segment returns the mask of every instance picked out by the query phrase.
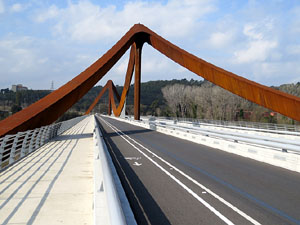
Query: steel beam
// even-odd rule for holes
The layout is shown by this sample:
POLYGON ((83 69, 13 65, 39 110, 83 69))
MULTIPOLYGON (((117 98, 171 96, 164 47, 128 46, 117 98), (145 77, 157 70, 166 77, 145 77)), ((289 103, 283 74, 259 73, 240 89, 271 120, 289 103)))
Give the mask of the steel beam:
MULTIPOLYGON (((300 98, 268 87, 244 78, 218 67, 203 60, 189 53, 166 40, 141 24, 138 24, 140 31, 137 36, 137 40, 142 40, 146 42, 154 48, 175 62, 211 82, 239 96, 257 104, 277 112, 300 122, 300 98)), ((134 109, 138 111, 138 108, 134 109)))
POLYGON ((110 93, 112 92, 110 91, 109 90, 109 95, 108 100, 109 98, 108 105, 108 114, 110 117, 112 109, 111 104, 112 98, 113 98, 110 93))
POLYGON ((135 74, 134 93, 134 119, 136 120, 140 120, 140 94, 141 76, 141 63, 142 45, 144 43, 139 42, 137 44, 136 42, 135 60, 135 74))
POLYGON ((18 132, 32 129, 50 124, 55 121, 74 104, 86 94, 116 63, 134 42, 136 38, 136 34, 140 33, 139 26, 133 26, 112 48, 88 68, 73 79, 58 89, 37 102, 5 119, 0 122, 0 137, 1 137, 7 134, 13 134, 18 132))
POLYGON ((107 89, 109 85, 109 82, 106 83, 106 84, 102 89, 98 95, 95 99, 94 102, 93 102, 85 113, 85 115, 89 114, 93 109, 99 101, 107 89))
MULTIPOLYGON (((126 100, 126 96, 128 95, 131 82, 133 74, 135 58, 135 48, 136 48, 135 44, 133 44, 130 51, 130 55, 127 70, 124 84, 122 92, 121 97, 119 96, 113 83, 112 81, 112 85, 113 91, 117 98, 119 102, 118 108, 115 103, 114 98, 111 98, 112 102, 111 101, 113 112, 116 117, 120 116, 126 100)), ((111 81, 108 81, 104 88, 101 90, 99 94, 89 108, 85 113, 85 114, 89 114, 95 106, 100 99, 107 88, 109 88, 109 82, 111 81)))

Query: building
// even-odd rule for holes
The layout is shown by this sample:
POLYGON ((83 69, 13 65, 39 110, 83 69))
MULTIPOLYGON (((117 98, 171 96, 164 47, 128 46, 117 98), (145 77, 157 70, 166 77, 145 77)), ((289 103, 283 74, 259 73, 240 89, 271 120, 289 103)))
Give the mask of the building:
POLYGON ((21 84, 17 84, 19 85, 12 85, 12 86, 11 90, 15 92, 20 91, 28 90, 29 89, 21 84))

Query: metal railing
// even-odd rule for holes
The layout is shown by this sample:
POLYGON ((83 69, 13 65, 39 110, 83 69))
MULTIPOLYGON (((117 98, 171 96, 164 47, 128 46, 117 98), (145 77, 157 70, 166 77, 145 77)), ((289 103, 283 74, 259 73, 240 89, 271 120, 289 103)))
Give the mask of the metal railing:
POLYGON ((74 118, 73 119, 50 125, 22 132, 18 132, 17 134, 11 135, 7 135, 1 138, 0 139, 0 170, 10 165, 16 161, 24 157, 43 145, 53 138, 61 134, 88 116, 82 116, 74 118))
POLYGON ((189 118, 163 117, 157 117, 157 119, 173 120, 178 121, 190 122, 201 123, 210 124, 220 126, 230 126, 250 128, 259 129, 263 130, 264 129, 268 130, 285 131, 300 132, 300 126, 298 125, 285 124, 265 123, 252 122, 240 121, 226 121, 218 120, 198 119, 189 118))
MULTIPOLYGON (((144 124, 148 125, 150 129, 155 130, 159 127, 172 130, 173 131, 180 131, 186 133, 203 136, 227 140, 235 142, 239 142, 266 147, 269 147, 273 149, 279 150, 283 152, 287 152, 289 151, 300 154, 300 140, 293 140, 287 139, 283 137, 281 133, 295 135, 296 132, 284 131, 280 131, 277 138, 271 137, 262 136, 257 134, 247 134, 230 131, 224 131, 218 130, 207 128, 203 128, 195 126, 188 127, 184 126, 184 123, 176 123, 177 119, 172 121, 169 117, 167 121, 163 118, 159 118, 151 117, 151 118, 140 120, 142 121, 135 121, 135 122, 144 124), (164 120, 166 122, 161 122, 164 120)), ((134 120, 130 117, 126 117, 127 120, 134 120)), ((215 126, 211 124, 211 128, 215 126)), ((299 135, 299 133, 296 134, 299 135)))
POLYGON ((195 134, 197 134, 209 137, 213 137, 222 139, 229 140, 236 142, 241 142, 245 143, 258 145, 263 146, 279 149, 284 152, 291 151, 295 152, 300 153, 300 141, 284 139, 285 138, 275 138, 262 136, 258 135, 248 134, 244 134, 233 132, 225 131, 227 132, 221 131, 213 130, 198 128, 188 128, 179 126, 171 125, 164 125, 156 124, 154 125, 175 130, 181 130, 179 131, 195 134))

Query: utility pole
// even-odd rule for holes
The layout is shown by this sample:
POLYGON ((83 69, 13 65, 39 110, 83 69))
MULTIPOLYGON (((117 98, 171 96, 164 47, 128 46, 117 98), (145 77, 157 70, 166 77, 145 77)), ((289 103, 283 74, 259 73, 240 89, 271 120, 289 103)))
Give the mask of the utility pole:
POLYGON ((54 81, 52 79, 51 85, 51 89, 49 90, 54 91, 54 81))

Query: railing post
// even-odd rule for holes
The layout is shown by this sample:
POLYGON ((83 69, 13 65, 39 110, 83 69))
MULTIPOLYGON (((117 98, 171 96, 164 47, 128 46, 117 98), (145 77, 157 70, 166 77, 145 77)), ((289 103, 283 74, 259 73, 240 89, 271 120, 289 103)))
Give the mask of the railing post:
POLYGON ((50 125, 46 127, 43 135, 43 144, 44 144, 49 140, 50 134, 50 130, 52 125, 50 125))
POLYGON ((30 131, 27 131, 22 144, 21 151, 21 158, 25 156, 26 154, 27 146, 26 145, 28 141, 28 139, 30 135, 30 131))
POLYGON ((53 136, 54 135, 53 137, 55 137, 59 135, 59 131, 62 126, 61 122, 60 125, 59 123, 56 127, 55 125, 53 136))
POLYGON ((35 129, 32 134, 29 146, 29 153, 30 153, 35 150, 36 138, 37 134, 39 131, 39 129, 35 129))
POLYGON ((21 132, 18 132, 15 136, 14 138, 12 147, 10 151, 9 162, 9 164, 13 163, 15 160, 15 154, 16 148, 18 141, 18 140, 20 136, 21 132))
POLYGON ((39 148, 41 145, 41 143, 42 135, 44 131, 44 127, 42 127, 38 130, 40 131, 37 133, 35 144, 35 149, 39 148))
POLYGON ((9 136, 7 135, 3 138, 0 148, 0 168, 2 168, 2 162, 3 158, 4 148, 6 144, 7 140, 9 136))
POLYGON ((48 139, 51 139, 57 136, 58 124, 54 124, 53 126, 52 124, 49 130, 49 134, 48 139))

